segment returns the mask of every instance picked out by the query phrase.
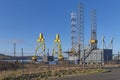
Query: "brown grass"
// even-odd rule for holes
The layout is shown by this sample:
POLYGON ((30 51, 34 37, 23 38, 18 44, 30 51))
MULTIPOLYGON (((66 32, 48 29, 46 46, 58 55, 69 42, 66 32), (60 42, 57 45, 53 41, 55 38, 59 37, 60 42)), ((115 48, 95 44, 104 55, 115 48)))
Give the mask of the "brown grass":
MULTIPOLYGON (((27 74, 25 75, 33 74, 37 74, 43 72, 43 73, 45 72, 49 73, 47 72, 51 71, 52 75, 56 75, 54 74, 61 76, 59 74, 63 75, 66 74, 64 75, 70 74, 71 75, 78 74, 76 75, 86 73, 92 71, 88 69, 84 69, 83 70, 82 65, 76 65, 70 64, 72 65, 65 64, 67 65, 63 64, 65 65, 59 64, 60 65, 55 65, 41 64, 30 63, 28 64, 24 64, 23 67, 23 71, 22 68, 22 64, 19 64, 19 68, 17 69, 9 69, 9 67, 8 65, 8 69, 4 70, 0 72, 0 80, 5 79, 3 78, 13 77, 17 77, 15 78, 22 76, 24 73, 24 75, 27 74)), ((15 63, 14 65, 16 65, 15 63)))

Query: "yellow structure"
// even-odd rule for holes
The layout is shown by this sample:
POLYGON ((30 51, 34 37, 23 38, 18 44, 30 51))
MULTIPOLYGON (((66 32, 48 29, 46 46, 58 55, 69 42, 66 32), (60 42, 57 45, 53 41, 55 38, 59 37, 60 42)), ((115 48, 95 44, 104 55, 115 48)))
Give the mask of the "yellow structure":
POLYGON ((91 45, 92 44, 97 43, 97 40, 90 40, 91 45))
POLYGON ((40 32, 39 39, 38 37, 37 42, 44 42, 43 34, 41 33, 40 32))
POLYGON ((58 60, 63 60, 64 58, 62 54, 62 50, 61 43, 60 39, 59 34, 56 34, 56 37, 54 41, 53 54, 53 55, 57 54, 58 56, 58 60))
POLYGON ((42 49, 42 51, 45 51, 45 38, 44 40, 43 35, 44 34, 40 33, 38 40, 37 38, 37 42, 36 46, 37 44, 36 52, 38 52, 38 49, 42 49))
POLYGON ((35 55, 31 58, 33 59, 31 60, 36 62, 37 60, 37 56, 35 55))
POLYGON ((37 38, 36 50, 35 49, 36 52, 34 56, 32 58, 33 61, 37 61, 37 59, 36 55, 39 54, 46 55, 45 52, 45 40, 42 33, 40 33, 38 40, 37 38))

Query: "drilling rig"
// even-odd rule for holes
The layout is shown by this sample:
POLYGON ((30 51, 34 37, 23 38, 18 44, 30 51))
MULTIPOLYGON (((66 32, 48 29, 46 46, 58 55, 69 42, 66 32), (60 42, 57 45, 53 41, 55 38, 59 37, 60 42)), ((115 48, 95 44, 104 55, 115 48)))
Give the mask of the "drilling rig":
POLYGON ((37 61, 37 55, 39 55, 46 56, 45 51, 45 40, 42 33, 40 33, 38 40, 37 38, 36 47, 35 54, 32 58, 32 61, 37 61))
POLYGON ((97 10, 93 9, 91 15, 91 22, 92 20, 91 25, 91 33, 90 46, 91 47, 86 50, 86 54, 84 55, 84 59, 85 59, 90 55, 93 50, 97 50, 97 41, 98 43, 97 38, 97 24, 96 15, 96 11, 97 10))
POLYGON ((55 56, 53 55, 58 55, 58 59, 59 61, 64 59, 62 52, 61 42, 60 39, 59 34, 56 34, 56 39, 55 37, 54 43, 52 55, 55 56))
POLYGON ((92 11, 91 17, 92 15, 92 23, 91 27, 92 25, 91 30, 91 38, 90 42, 91 46, 91 49, 97 49, 97 41, 98 43, 97 39, 97 35, 96 31, 97 33, 96 29, 97 31, 96 27, 97 29, 96 16, 96 10, 94 8, 92 11))

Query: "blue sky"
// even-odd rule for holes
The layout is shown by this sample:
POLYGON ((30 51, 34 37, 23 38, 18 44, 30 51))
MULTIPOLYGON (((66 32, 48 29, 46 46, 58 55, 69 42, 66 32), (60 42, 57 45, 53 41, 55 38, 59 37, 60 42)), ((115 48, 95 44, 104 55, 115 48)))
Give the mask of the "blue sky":
POLYGON ((12 55, 13 55, 13 42, 16 41, 17 45, 17 55, 20 55, 21 48, 24 48, 25 55, 33 55, 36 45, 36 40, 38 37, 40 32, 44 34, 45 41, 48 50, 49 47, 51 53, 51 50, 53 45, 53 41, 55 38, 55 34, 60 34, 60 36, 62 44, 63 51, 66 51, 71 48, 71 25, 70 14, 72 11, 77 12, 78 2, 83 2, 85 6, 85 45, 88 45, 90 37, 91 22, 90 15, 92 9, 97 9, 97 35, 99 43, 98 44, 98 48, 100 45, 100 41, 101 43, 102 36, 105 36, 106 45, 108 45, 112 36, 114 39, 114 53, 118 52, 120 50, 119 43, 120 45, 120 40, 119 36, 120 36, 119 30, 120 20, 120 0, 0 0, 0 52, 5 54, 12 55))

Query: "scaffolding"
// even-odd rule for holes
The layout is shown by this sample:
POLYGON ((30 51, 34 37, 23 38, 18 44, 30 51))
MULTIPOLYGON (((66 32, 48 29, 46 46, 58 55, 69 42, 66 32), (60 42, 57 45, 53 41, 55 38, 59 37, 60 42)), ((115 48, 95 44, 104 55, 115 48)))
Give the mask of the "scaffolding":
POLYGON ((72 12, 71 15, 71 45, 72 43, 71 54, 70 55, 72 56, 76 55, 77 47, 77 32, 76 19, 76 13, 72 12))

